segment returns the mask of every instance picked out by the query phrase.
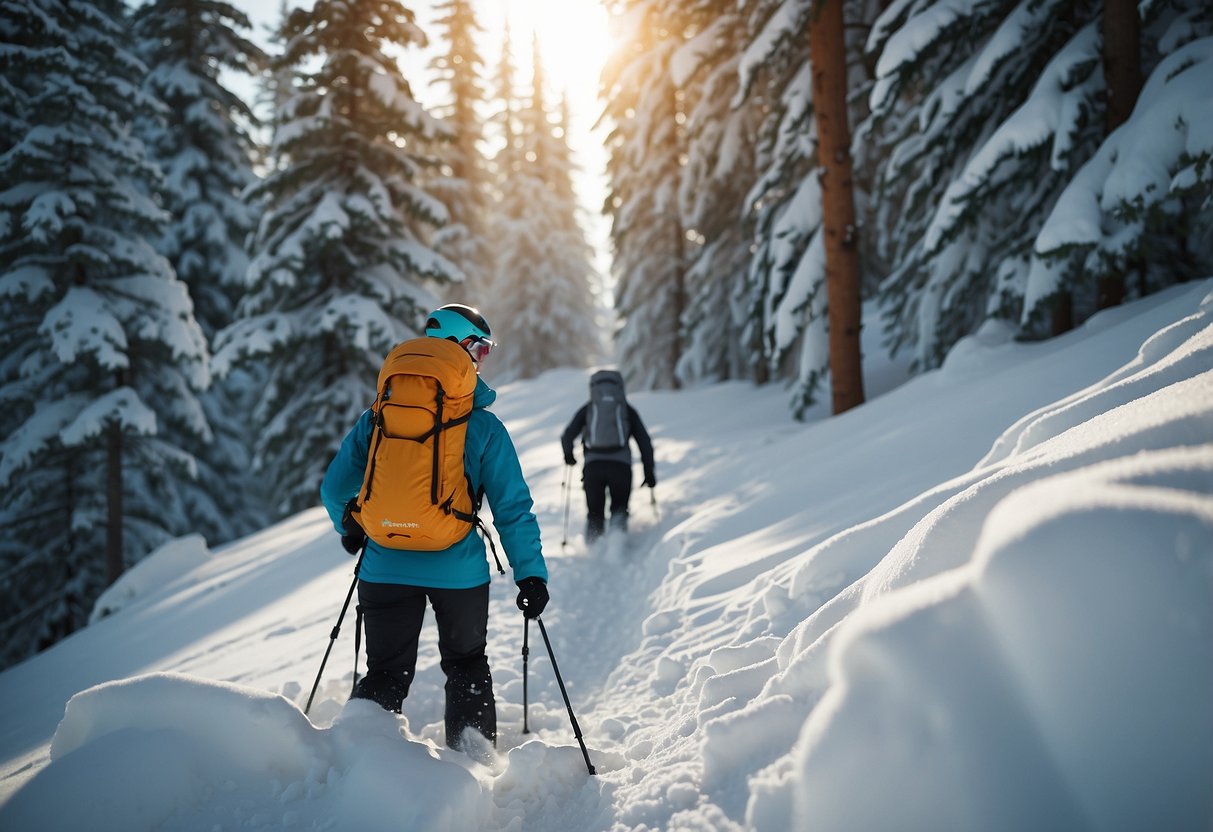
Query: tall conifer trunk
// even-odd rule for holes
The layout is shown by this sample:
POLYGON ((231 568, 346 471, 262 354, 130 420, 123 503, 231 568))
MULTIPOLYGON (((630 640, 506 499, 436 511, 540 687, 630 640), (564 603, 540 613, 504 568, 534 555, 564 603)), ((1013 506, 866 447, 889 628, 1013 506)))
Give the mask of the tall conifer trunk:
POLYGON ((856 233, 849 131, 847 112, 847 75, 842 0, 818 0, 809 27, 810 58, 812 66, 812 92, 818 138, 818 159, 822 193, 828 309, 830 366, 833 414, 841 413, 864 402, 860 339, 861 318, 859 261, 856 233))
POLYGON ((107 460, 106 480, 107 518, 106 541, 106 575, 105 582, 107 586, 115 582, 124 570, 123 547, 123 487, 122 454, 123 450, 122 425, 114 419, 106 429, 107 460))
POLYGON ((1134 108, 1143 83, 1141 72, 1140 49, 1140 25, 1136 0, 1105 0, 1103 24, 1103 59, 1105 80, 1107 89, 1106 131, 1109 134, 1126 121, 1134 108))
MULTIPOLYGON (((1136 0, 1104 0, 1103 19, 1103 65, 1107 91, 1106 134, 1110 134, 1128 119, 1135 105, 1142 86, 1140 59, 1140 27, 1136 0)), ((1099 278, 1097 290, 1097 305, 1101 309, 1118 305, 1123 301, 1125 293, 1125 273, 1120 271, 1099 278)))

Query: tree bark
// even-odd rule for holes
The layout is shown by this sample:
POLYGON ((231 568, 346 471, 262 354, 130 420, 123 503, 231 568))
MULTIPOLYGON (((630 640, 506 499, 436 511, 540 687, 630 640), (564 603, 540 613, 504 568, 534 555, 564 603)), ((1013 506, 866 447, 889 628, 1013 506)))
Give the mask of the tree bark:
POLYGON ((828 308, 829 347, 833 414, 839 414, 864 402, 860 336, 861 322, 860 273, 855 221, 849 127, 847 115, 847 76, 843 13, 843 0, 818 0, 809 27, 810 56, 812 67, 812 92, 818 138, 817 148, 822 197, 828 308))
POLYGON ((1143 83, 1141 74, 1140 51, 1140 25, 1136 0, 1104 0, 1103 31, 1103 60, 1107 97, 1106 130, 1108 135, 1127 120, 1135 106, 1143 83))
MULTIPOLYGON (((675 258, 671 266, 670 279, 673 285, 674 299, 674 308, 671 323, 674 329, 670 358, 670 383, 673 390, 682 389, 677 367, 685 350, 682 324, 688 303, 686 285, 686 230, 678 213, 672 211, 670 229, 672 250, 675 258)), ((678 125, 677 116, 681 108, 677 87, 672 82, 667 86, 670 97, 672 125, 670 125, 676 153, 681 154, 686 150, 678 125)))
MULTIPOLYGON (((1106 132, 1109 135, 1129 118, 1136 104, 1142 85, 1140 58, 1140 25, 1136 0, 1104 0, 1103 19, 1103 66, 1107 93, 1106 132)), ((1102 276, 1097 280, 1097 307, 1103 309, 1119 305, 1125 297, 1125 275, 1120 269, 1116 272, 1102 276)))
POLYGON ((123 445, 122 426, 115 420, 106 428, 107 458, 106 483, 107 511, 106 549, 106 586, 110 585, 120 577, 124 570, 123 545, 123 482, 122 461, 123 445))

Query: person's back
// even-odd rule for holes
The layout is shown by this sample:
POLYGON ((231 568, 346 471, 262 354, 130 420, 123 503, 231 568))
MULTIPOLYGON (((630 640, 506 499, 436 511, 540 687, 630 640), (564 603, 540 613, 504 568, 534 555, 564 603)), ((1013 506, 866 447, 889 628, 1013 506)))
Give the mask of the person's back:
POLYGON ((632 452, 628 441, 635 440, 640 453, 644 470, 644 485, 652 487, 656 484, 653 450, 651 440, 639 415, 627 401, 622 374, 614 370, 599 370, 591 375, 589 401, 578 410, 562 434, 561 443, 567 465, 576 465, 573 449, 575 439, 580 435, 584 454, 583 485, 586 494, 587 512, 586 540, 591 543, 605 531, 606 500, 609 492, 611 511, 611 528, 626 532, 628 519, 628 504, 632 487, 632 452))
POLYGON ((487 498, 503 548, 519 589, 517 604, 527 617, 540 616, 548 600, 547 571, 530 493, 506 427, 487 408, 497 396, 476 373, 493 345, 487 321, 473 308, 450 303, 431 313, 425 325, 426 338, 404 342, 386 359, 376 401, 350 429, 325 474, 320 495, 345 548, 352 554, 365 547, 358 569, 359 616, 366 635, 367 674, 358 683, 351 698, 370 700, 398 714, 413 682, 420 633, 427 603, 434 609, 442 671, 446 674, 446 743, 460 748, 466 728, 495 743, 496 717, 492 680, 486 655, 489 579, 484 541, 472 529, 482 525, 476 515, 481 498, 487 498), (430 371, 422 372, 410 362, 421 361, 428 368, 430 355, 444 355, 455 363, 458 378, 434 375, 436 388, 417 399, 409 387, 430 391, 430 371), (450 539, 429 531, 434 506, 457 521, 450 539), (370 540, 358 521, 376 527, 370 540), (399 403, 401 413, 384 412, 399 403))

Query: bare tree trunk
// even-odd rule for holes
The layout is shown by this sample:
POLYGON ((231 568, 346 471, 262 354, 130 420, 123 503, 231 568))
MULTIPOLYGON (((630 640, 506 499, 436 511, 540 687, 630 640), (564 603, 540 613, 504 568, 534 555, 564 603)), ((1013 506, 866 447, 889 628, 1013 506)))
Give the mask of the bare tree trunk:
MULTIPOLYGON (((1103 21, 1103 64, 1107 93, 1106 134, 1110 134, 1128 119, 1137 101, 1142 85, 1140 58, 1140 26, 1136 0, 1104 0, 1103 21)), ((1118 272, 1100 277, 1097 287, 1097 306, 1101 309, 1119 305, 1125 297, 1125 273, 1118 272)))
POLYGON ((1055 337, 1073 329, 1073 295, 1068 291, 1058 292, 1052 306, 1052 324, 1051 335, 1055 337))
MULTIPOLYGON (((672 236, 672 250, 675 257, 670 278, 674 287, 674 314, 672 324, 675 328, 670 359, 670 371, 671 389, 678 390, 681 386, 677 368, 685 349, 683 334, 683 320, 688 304, 686 285, 686 232, 680 214, 676 212, 672 214, 672 222, 670 232, 672 236)), ((671 127, 673 132, 678 154, 685 152, 685 144, 677 120, 677 114, 682 110, 682 104, 677 87, 671 81, 669 85, 674 123, 671 127)))
POLYGON ((847 104, 847 75, 842 0, 818 0, 809 27, 810 58, 812 65, 812 92, 818 138, 819 175, 821 179, 828 307, 829 343, 833 414, 839 414, 864 402, 860 338, 861 320, 860 283, 861 279, 856 234, 847 104))
POLYGON ((685 285, 685 232, 679 219, 674 217, 671 232, 674 238, 674 250, 676 254, 676 260, 672 267, 671 279, 674 284, 674 294, 675 316, 672 323, 675 328, 674 337, 671 345, 670 368, 671 389, 682 389, 677 368, 685 349, 682 324, 687 305, 687 295, 685 285))
POLYGON ((1103 31, 1103 60, 1107 97, 1106 130, 1109 134, 1127 120, 1135 107, 1143 82, 1141 73, 1140 50, 1140 25, 1136 0, 1104 0, 1103 31))
POLYGON ((107 456, 106 483, 107 511, 106 551, 106 586, 110 585, 120 577, 124 570, 123 545, 123 483, 122 460, 123 447, 122 426, 115 420, 106 428, 107 456))

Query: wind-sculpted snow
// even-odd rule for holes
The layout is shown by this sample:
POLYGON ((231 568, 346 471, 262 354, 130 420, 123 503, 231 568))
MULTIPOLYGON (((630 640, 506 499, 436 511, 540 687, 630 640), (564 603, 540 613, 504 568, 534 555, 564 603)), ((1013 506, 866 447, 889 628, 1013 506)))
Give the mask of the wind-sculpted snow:
POLYGON ((1075 333, 1040 344, 1016 343, 994 326, 960 343, 944 365, 839 417, 795 425, 785 419, 781 390, 738 383, 632 397, 658 448, 658 504, 634 493, 629 536, 586 547, 577 490, 566 518, 569 475, 556 439, 586 391, 586 374, 565 370, 504 387, 494 409, 509 426, 534 493, 552 579, 545 622, 598 776, 588 777, 545 648, 532 627, 525 712, 520 620, 511 581, 491 581, 489 641, 500 727, 499 748, 470 757, 442 748, 442 676, 429 624, 403 717, 348 699, 353 621, 342 629, 308 720, 301 714, 353 567, 319 508, 218 551, 179 540, 114 588, 113 614, 0 677, 0 829, 185 830, 280 828, 618 832, 664 830, 1065 830, 1209 829, 1213 814, 1213 280, 1100 314, 1075 333))
POLYGON ((1200 829, 1207 823, 1213 770, 1213 669, 1208 646, 1213 635, 1213 445, 1201 448, 1144 453, 1042 479, 1013 492, 986 517, 970 561, 862 608, 836 637, 826 670, 829 684, 789 755, 757 778, 749 812, 756 829, 786 829, 789 811, 795 828, 838 829, 1200 829), (868 797, 863 801, 841 798, 861 779, 868 797))
POLYGON ((910 806, 915 828, 1142 828, 1151 817, 1175 819, 1174 828, 1200 828, 1208 817, 1213 770, 1213 669, 1207 644, 1213 632, 1213 337, 1207 298, 1198 312, 1149 339, 1129 367, 1067 401, 1036 413, 1008 431, 995 448, 1015 447, 1014 453, 990 453, 979 468, 873 522, 846 532, 809 551, 790 580, 789 598, 832 596, 790 633, 765 691, 746 712, 706 727, 705 766, 730 751, 738 734, 769 737, 767 712, 799 701, 810 716, 792 753, 759 777, 748 812, 756 828, 785 829, 788 811, 813 828, 899 828, 910 806), (857 778, 873 781, 873 797, 856 805, 843 785, 857 778), (884 546, 905 527, 907 517, 922 517, 893 547, 884 546), (973 657, 960 672, 944 672, 958 654, 973 657), (1014 639, 1032 624, 1037 640, 1014 639), (1136 479, 1150 479, 1150 487, 1123 487, 1136 479), (1013 609, 990 600, 1015 598, 1013 609), (1165 774, 1178 762, 1185 775, 1165 774))
MULTIPOLYGON (((183 830, 249 828, 382 829, 385 823, 413 832, 484 829, 495 803, 486 773, 462 754, 405 738, 397 718, 366 702, 351 703, 328 729, 315 728, 293 703, 280 696, 258 690, 174 674, 154 674, 94 687, 71 698, 52 744, 51 763, 0 811, 0 826, 6 829, 71 829, 124 832, 142 829, 183 830)), ((502 813, 519 812, 520 802, 558 801, 583 786, 587 776, 579 752, 534 742, 515 749, 504 762, 497 797, 502 813)))
POLYGON ((1102 380, 1092 389, 1084 390, 1061 402, 1050 405, 1024 417, 1002 435, 980 464, 993 464, 1013 453, 1022 453, 1037 444, 1099 413, 1125 404, 1168 385, 1197 375, 1213 367, 1213 293, 1204 299, 1196 312, 1164 328, 1143 343, 1136 358, 1119 371, 1102 380))

